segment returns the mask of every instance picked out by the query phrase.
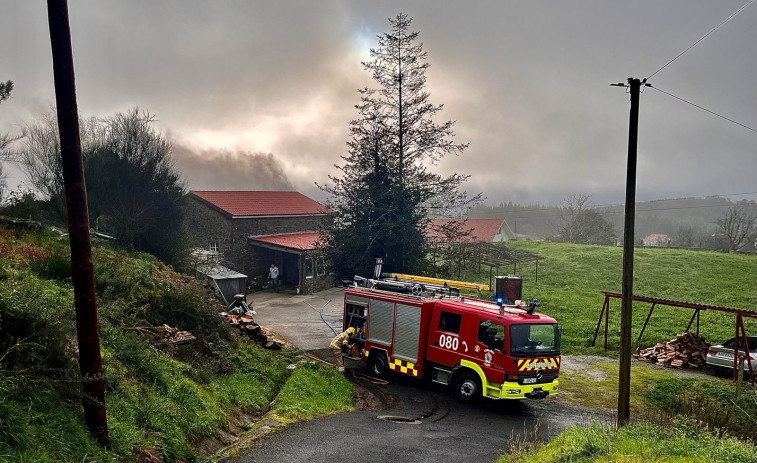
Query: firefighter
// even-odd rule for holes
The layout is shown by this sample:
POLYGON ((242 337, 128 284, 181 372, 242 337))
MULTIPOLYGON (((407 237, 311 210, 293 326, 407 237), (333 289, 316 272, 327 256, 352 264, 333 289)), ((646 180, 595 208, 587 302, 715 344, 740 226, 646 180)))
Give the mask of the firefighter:
POLYGON ((350 337, 354 335, 356 331, 354 327, 349 327, 346 331, 340 333, 334 337, 329 346, 334 356, 337 368, 339 372, 344 372, 344 368, 342 356, 342 348, 347 346, 349 341, 350 337))

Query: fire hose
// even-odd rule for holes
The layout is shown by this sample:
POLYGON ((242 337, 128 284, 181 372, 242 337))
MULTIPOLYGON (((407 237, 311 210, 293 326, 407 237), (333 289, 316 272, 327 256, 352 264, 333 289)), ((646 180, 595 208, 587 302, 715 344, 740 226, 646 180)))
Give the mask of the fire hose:
POLYGON ((331 303, 331 302, 330 298, 322 307, 320 310, 312 306, 309 302, 305 301, 302 301, 312 309, 319 313, 321 319, 331 330, 334 334, 335 335, 339 334, 325 319, 323 313, 324 310, 327 305, 331 303))
MULTIPOLYGON (((360 372, 354 370, 350 370, 355 378, 366 380, 374 384, 379 385, 387 385, 388 381, 373 377, 360 372)), ((308 354, 304 354, 304 356, 310 359, 324 364, 333 368, 337 365, 308 354)))

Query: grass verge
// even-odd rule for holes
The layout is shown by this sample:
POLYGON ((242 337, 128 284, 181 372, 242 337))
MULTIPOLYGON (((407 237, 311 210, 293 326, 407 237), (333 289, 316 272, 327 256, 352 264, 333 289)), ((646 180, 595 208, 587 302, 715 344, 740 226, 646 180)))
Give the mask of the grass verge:
POLYGON ((698 463, 702 462, 723 463, 757 463, 757 447, 731 438, 717 437, 699 428, 691 419, 677 419, 669 426, 664 427, 648 423, 633 424, 619 429, 607 426, 596 426, 572 428, 565 431, 552 441, 547 444, 524 451, 500 457, 496 463, 524 463, 537 461, 541 463, 587 463, 604 462, 615 463, 648 462, 671 463, 698 463))
POLYGON ((353 386, 344 376, 333 369, 319 363, 304 362, 299 364, 276 398, 273 410, 283 422, 299 421, 333 413, 353 410, 352 402, 354 390, 353 386))
MULTIPOLYGON (((631 375, 631 406, 636 417, 666 424, 676 415, 688 416, 706 427, 745 439, 757 440, 757 393, 748 383, 744 384, 741 396, 737 399, 736 384, 725 378, 684 376, 682 371, 672 370, 633 360, 631 375)), ((587 366, 582 371, 561 373, 561 393, 554 400, 593 409, 615 410, 617 403, 618 379, 618 365, 614 363, 596 363, 587 366)))

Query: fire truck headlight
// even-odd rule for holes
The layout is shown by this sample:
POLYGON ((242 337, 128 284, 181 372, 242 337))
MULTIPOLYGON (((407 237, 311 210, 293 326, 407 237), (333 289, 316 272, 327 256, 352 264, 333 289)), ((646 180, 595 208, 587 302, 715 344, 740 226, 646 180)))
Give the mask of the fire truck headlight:
POLYGON ((513 394, 517 395, 521 393, 521 390, 519 389, 509 389, 505 391, 508 394, 513 394))

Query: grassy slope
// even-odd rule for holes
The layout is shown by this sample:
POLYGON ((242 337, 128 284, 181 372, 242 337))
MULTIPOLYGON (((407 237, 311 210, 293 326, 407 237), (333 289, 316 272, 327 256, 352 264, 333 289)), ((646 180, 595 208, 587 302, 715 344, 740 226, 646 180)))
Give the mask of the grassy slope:
MULTIPOLYGON (((565 353, 597 353, 601 351, 601 332, 598 341, 599 349, 589 347, 603 301, 602 290, 620 292, 622 264, 622 248, 527 241, 509 242, 508 246, 537 253, 545 259, 538 264, 539 282, 535 282, 535 265, 530 263, 518 268, 518 273, 524 276, 524 298, 539 298, 541 305, 540 311, 555 317, 563 327, 563 349, 565 353)), ((755 256, 709 252, 661 249, 637 249, 635 253, 634 294, 750 309, 755 309, 755 256)), ((635 340, 649 309, 650 304, 634 303, 634 346, 647 346, 662 340, 667 340, 684 331, 692 314, 691 310, 657 306, 640 344, 635 340)), ((734 336, 734 316, 712 312, 701 312, 701 333, 711 342, 719 342, 734 336)), ((611 301, 609 344, 610 350, 615 351, 619 345, 619 298, 611 301)), ((469 272, 464 276, 479 281, 489 281, 488 267, 480 272, 469 272)), ((754 331, 756 325, 750 321, 746 329, 754 331)), ((502 274, 510 273, 513 268, 499 269, 502 274)))
POLYGON ((497 462, 502 463, 514 462, 521 463, 533 462, 552 463, 597 463, 601 462, 618 463, 645 463, 649 462, 672 463, 698 463, 702 462, 723 463, 757 463, 757 448, 733 439, 716 437, 698 428, 695 423, 687 420, 678 420, 669 426, 661 427, 647 423, 632 425, 620 429, 602 426, 591 426, 584 428, 572 428, 564 432, 550 443, 522 454, 501 457, 497 462))
MULTIPOLYGON (((47 234, 17 236, 0 229, 0 371, 0 461, 137 461, 140 451, 149 450, 161 456, 164 461, 196 461, 193 444, 231 426, 237 413, 262 414, 292 373, 286 367, 294 357, 293 351, 272 352, 236 340, 217 315, 219 308, 208 300, 204 290, 147 255, 122 253, 105 248, 95 249, 95 282, 98 293, 102 348, 107 391, 106 400, 112 450, 106 453, 89 438, 81 422, 76 358, 72 349, 74 334, 70 271, 64 243, 47 234), (169 350, 149 333, 148 326, 166 323, 192 331, 199 339, 188 349, 169 350)), ((297 369, 294 378, 308 386, 310 394, 323 397, 312 407, 303 406, 300 401, 310 403, 312 397, 290 393, 282 397, 283 414, 290 419, 302 419, 351 407, 352 385, 334 372, 306 367, 297 369)))

